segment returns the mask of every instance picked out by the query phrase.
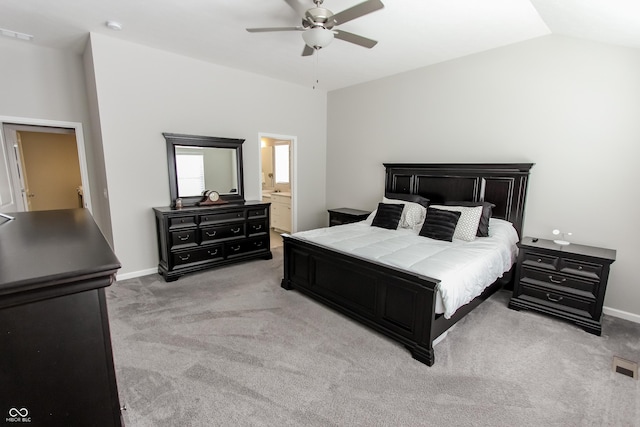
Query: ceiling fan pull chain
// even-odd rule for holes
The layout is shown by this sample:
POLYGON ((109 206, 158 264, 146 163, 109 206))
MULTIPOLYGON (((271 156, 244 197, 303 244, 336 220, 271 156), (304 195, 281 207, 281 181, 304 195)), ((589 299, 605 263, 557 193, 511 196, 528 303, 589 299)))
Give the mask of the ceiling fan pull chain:
POLYGON ((318 73, 318 64, 320 52, 320 49, 316 49, 316 57, 314 73, 314 81, 313 89, 315 90, 317 85, 319 84, 318 73))

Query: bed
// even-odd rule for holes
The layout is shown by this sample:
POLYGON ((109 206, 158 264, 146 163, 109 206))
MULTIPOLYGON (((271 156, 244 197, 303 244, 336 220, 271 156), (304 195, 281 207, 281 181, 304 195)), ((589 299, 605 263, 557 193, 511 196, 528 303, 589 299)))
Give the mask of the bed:
MULTIPOLYGON (((437 338, 512 278, 511 270, 481 290, 479 295, 450 313, 438 308, 440 280, 408 269, 400 263, 389 262, 382 259, 331 247, 322 240, 325 230, 283 235, 284 267, 283 289, 297 291, 330 307, 404 345, 415 359, 431 367, 435 361, 433 345, 437 338), (320 239, 309 235, 320 234, 320 239)), ((430 205, 445 205, 455 202, 489 202, 493 204, 492 219, 510 222, 519 239, 521 235, 529 172, 533 164, 395 164, 385 163, 385 196, 396 194, 420 196, 429 200, 430 205)), ((368 224, 354 224, 347 233, 356 233, 359 226, 363 234, 368 224)), ((340 240, 341 238, 328 238, 324 240, 340 240)))

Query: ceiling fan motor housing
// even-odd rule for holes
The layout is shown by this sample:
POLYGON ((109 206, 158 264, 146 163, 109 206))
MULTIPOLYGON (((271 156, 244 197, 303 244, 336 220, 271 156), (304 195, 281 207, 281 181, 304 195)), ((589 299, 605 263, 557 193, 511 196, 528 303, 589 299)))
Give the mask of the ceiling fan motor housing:
POLYGON ((309 9, 305 13, 305 17, 302 23, 305 28, 310 27, 321 27, 327 29, 331 29, 335 26, 336 22, 333 18, 334 13, 325 8, 318 7, 309 9))

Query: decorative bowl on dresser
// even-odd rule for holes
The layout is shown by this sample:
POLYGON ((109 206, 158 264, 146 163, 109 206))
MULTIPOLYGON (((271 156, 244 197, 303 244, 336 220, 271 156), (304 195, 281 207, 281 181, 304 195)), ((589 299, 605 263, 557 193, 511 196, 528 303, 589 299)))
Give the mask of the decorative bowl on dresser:
POLYGON ((338 208, 334 209, 329 209, 329 225, 332 226, 357 222, 364 220, 370 215, 371 211, 367 211, 349 208, 338 208))
POLYGON ((160 259, 157 271, 168 281, 176 280, 182 275, 223 265, 253 259, 271 259, 269 225, 270 227, 269 204, 257 201, 247 201, 242 203, 178 209, 167 207, 154 208, 160 259))
POLYGON ((602 325, 602 312, 610 266, 615 260, 616 254, 615 250, 576 244, 560 245, 551 240, 526 237, 519 244, 520 251, 518 257, 513 295, 509 303, 509 307, 516 310, 524 308, 534 310, 573 322, 592 334, 601 335, 602 325))

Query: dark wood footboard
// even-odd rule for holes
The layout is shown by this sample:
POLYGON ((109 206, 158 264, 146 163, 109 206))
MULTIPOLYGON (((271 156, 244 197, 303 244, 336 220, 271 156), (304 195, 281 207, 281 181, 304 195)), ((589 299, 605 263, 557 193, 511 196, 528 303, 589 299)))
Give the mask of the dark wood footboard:
POLYGON ((438 280, 414 274, 328 249, 321 246, 284 235, 284 277, 281 284, 284 289, 295 289, 405 345, 410 351, 414 358, 430 366, 434 363, 433 341, 437 336, 433 335, 435 320, 435 291, 438 280))

